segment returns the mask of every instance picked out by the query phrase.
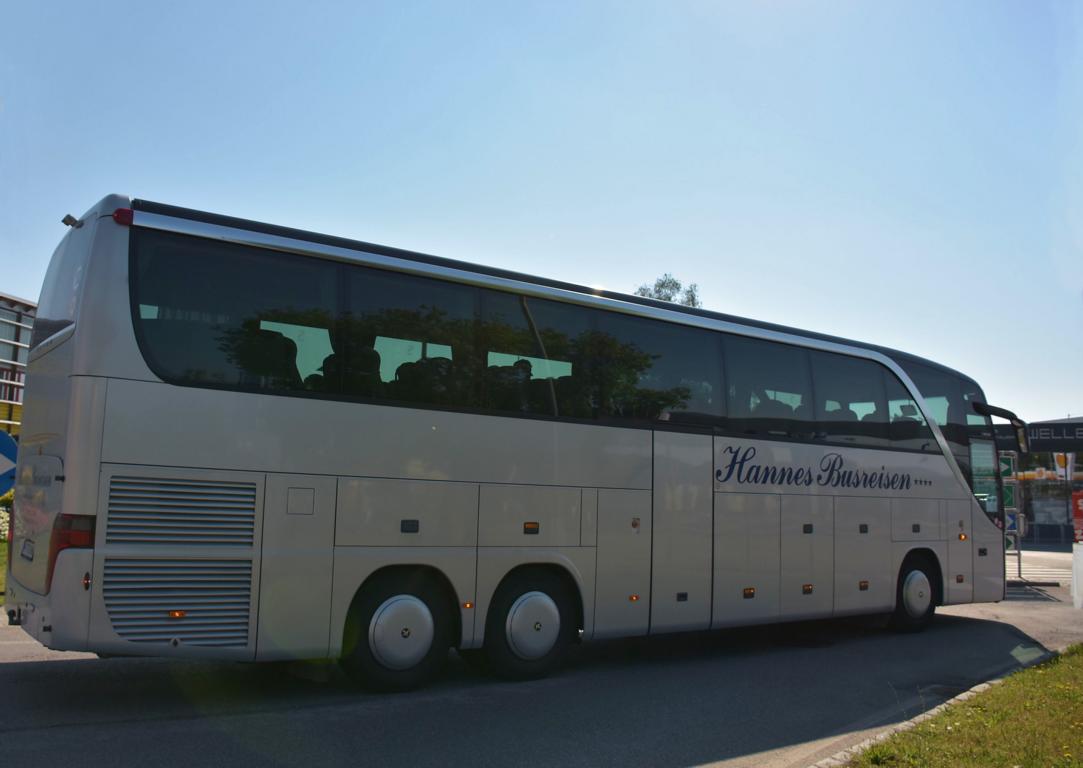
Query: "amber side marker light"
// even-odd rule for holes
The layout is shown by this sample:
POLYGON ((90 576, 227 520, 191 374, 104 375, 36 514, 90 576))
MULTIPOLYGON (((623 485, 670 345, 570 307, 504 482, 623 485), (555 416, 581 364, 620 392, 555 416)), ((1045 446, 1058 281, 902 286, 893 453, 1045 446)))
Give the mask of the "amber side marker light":
POLYGON ((463 610, 464 609, 471 609, 474 607, 474 603, 469 601, 462 603, 463 610))
POLYGON ((753 599, 755 596, 755 587, 748 587, 743 589, 743 599, 753 599))
POLYGON ((961 541, 965 541, 969 538, 968 537, 966 533, 959 533, 957 538, 961 541))
POLYGON ((186 611, 182 610, 169 610, 168 613, 168 617, 174 619, 180 619, 186 617, 186 611))
POLYGON ((637 594, 631 594, 629 597, 629 601, 632 602, 637 602, 640 598, 641 597, 637 594))

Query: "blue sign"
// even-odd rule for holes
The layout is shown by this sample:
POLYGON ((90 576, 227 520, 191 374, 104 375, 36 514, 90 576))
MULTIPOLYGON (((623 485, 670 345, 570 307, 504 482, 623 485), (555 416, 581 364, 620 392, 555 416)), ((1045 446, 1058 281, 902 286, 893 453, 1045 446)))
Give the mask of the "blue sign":
POLYGON ((6 432, 0 431, 0 496, 6 493, 13 487, 15 480, 15 471, 18 446, 14 439, 6 432))
POLYGON ((1006 512, 1006 525, 1005 532, 1013 534, 1018 533, 1018 512, 1006 512))

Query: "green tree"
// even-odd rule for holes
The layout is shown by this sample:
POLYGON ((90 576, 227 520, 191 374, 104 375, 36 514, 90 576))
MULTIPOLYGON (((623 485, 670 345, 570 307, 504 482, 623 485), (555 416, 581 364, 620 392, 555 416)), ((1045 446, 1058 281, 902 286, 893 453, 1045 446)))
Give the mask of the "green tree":
POLYGON ((634 293, 639 296, 672 302, 691 307, 701 307, 702 303, 698 294, 698 284, 692 282, 685 287, 680 280, 667 272, 655 281, 653 285, 643 284, 634 293))

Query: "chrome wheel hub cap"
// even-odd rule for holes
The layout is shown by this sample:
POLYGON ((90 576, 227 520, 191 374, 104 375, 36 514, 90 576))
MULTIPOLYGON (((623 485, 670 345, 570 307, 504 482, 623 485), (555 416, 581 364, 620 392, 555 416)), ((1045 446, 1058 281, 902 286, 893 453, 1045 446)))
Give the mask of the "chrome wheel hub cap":
POLYGON ((919 618, 927 612, 932 600, 932 592, 931 585, 926 575, 920 571, 910 571, 903 582, 902 596, 904 607, 908 614, 914 618, 919 618))
POLYGON ((368 632, 369 649, 380 664, 392 670, 404 670, 415 666, 429 653, 434 637, 434 622, 430 611, 423 601, 411 595, 398 595, 388 599, 377 608, 372 617, 368 632))
POLYGON ((519 658, 529 661, 544 657, 554 646, 560 634, 560 614, 556 603, 546 594, 535 590, 522 595, 514 602, 509 611, 506 623, 506 635, 510 648, 519 658))

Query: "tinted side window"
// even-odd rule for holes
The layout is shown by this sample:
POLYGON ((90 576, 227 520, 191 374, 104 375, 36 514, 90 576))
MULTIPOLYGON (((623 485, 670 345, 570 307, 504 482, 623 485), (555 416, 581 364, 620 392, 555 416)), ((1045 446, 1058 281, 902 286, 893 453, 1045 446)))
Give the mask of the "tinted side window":
POLYGON ((974 438, 970 444, 970 462, 973 479, 972 489, 975 496, 990 519, 1000 527, 1002 527, 1000 504, 1000 497, 997 478, 998 467, 998 458, 995 441, 983 438, 974 438))
POLYGON ((547 415, 558 414, 556 390, 558 380, 572 377, 573 363, 569 360, 549 359, 527 297, 489 290, 481 290, 481 320, 478 343, 482 354, 481 406, 489 410, 547 415))
POLYGON ((709 331, 615 313, 604 313, 600 317, 593 353, 599 407, 603 416, 616 419, 655 420, 691 423, 715 423, 722 417, 721 354, 718 334, 709 331))
POLYGON ((930 416, 939 426, 968 482, 971 482, 970 460, 967 430, 967 413, 971 412, 969 404, 964 401, 961 382, 956 376, 918 363, 906 362, 903 366, 921 394, 929 410, 930 416))
POLYGON ((888 422, 886 396, 881 366, 871 361, 826 352, 812 351, 811 355, 816 404, 817 438, 844 444, 883 447, 889 445, 888 422))
POLYGON ((969 470, 971 477, 972 491, 989 518, 1000 528, 1004 527, 1003 513, 1000 504, 999 462, 991 417, 981 415, 973 410, 973 403, 985 403, 984 396, 977 384, 970 380, 960 380, 966 412, 969 449, 969 470))
POLYGON ((992 422, 990 417, 979 414, 972 408, 975 403, 985 403, 984 395, 975 382, 964 380, 960 382, 961 386, 968 437, 970 441, 977 439, 995 440, 992 422))
POLYGON ((324 364, 330 387, 339 387, 343 394, 423 404, 477 408, 477 373, 480 369, 475 351, 478 311, 477 288, 398 273, 351 266, 347 271, 345 312, 335 327, 332 343, 335 352, 324 364))
POLYGON ((724 340, 725 367, 727 378, 727 411, 732 428, 744 434, 807 439, 814 433, 814 413, 808 351, 804 349, 776 343, 727 335, 724 340))
POLYGON ((547 362, 547 374, 544 395, 550 398, 557 416, 573 418, 598 418, 599 410, 594 375, 595 366, 597 313, 587 308, 560 302, 531 298, 526 301, 526 310, 537 335, 541 355, 547 362))
POLYGON ((134 278, 135 310, 149 365, 166 380, 181 383, 205 384, 268 391, 302 391, 310 388, 331 349, 330 330, 333 326, 336 306, 336 264, 296 256, 167 233, 133 230, 133 247, 137 256, 134 278))
POLYGON ((948 441, 966 446, 966 406, 963 400, 960 382, 954 376, 921 364, 907 363, 904 368, 917 387, 929 409, 930 415, 937 423, 948 441))
POLYGON ((890 420, 889 431, 892 445, 902 448, 938 453, 940 449, 916 403, 898 378, 889 371, 885 370, 884 375, 890 420))

